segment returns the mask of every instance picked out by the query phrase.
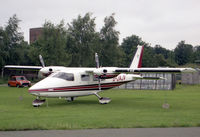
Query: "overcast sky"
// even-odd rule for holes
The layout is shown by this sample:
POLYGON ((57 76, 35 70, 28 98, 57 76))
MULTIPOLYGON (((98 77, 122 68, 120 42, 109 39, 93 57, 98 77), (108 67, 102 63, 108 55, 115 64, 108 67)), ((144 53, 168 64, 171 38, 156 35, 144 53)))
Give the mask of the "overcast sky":
POLYGON ((152 47, 158 44, 168 49, 174 49, 180 40, 184 40, 188 43, 194 45, 192 46, 200 45, 200 0, 1 0, 0 5, 0 26, 5 26, 8 20, 13 14, 17 14, 18 18, 21 20, 20 24, 21 30, 24 34, 25 40, 28 41, 29 39, 29 28, 40 27, 44 24, 45 20, 49 20, 56 24, 60 22, 63 18, 67 24, 68 23, 75 19, 79 14, 83 16, 88 12, 93 13, 92 17, 96 17, 97 32, 102 27, 104 23, 103 21, 106 16, 109 16, 113 13, 115 13, 115 18, 118 23, 116 28, 120 33, 120 43, 125 38, 134 34, 139 36, 146 42, 150 43, 152 47))

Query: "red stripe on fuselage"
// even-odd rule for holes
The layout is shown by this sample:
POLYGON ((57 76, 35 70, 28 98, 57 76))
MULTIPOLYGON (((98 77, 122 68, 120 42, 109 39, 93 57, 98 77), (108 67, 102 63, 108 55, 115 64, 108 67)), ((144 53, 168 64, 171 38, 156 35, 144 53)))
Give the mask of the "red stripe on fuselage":
MULTIPOLYGON (((92 85, 82 85, 78 86, 66 87, 50 88, 45 89, 41 89, 29 90, 29 92, 57 92, 72 91, 77 91, 86 90, 90 90, 95 89, 93 90, 98 90, 99 86, 98 84, 94 84, 92 85)), ((125 82, 119 82, 111 83, 101 84, 101 88, 103 91, 104 87, 106 89, 110 88, 108 89, 113 88, 119 86, 125 83, 127 83, 127 81, 125 82)))
POLYGON ((100 75, 95 75, 96 78, 100 77, 102 79, 108 79, 113 78, 119 75, 120 74, 107 74, 109 73, 102 75, 98 76, 100 75))

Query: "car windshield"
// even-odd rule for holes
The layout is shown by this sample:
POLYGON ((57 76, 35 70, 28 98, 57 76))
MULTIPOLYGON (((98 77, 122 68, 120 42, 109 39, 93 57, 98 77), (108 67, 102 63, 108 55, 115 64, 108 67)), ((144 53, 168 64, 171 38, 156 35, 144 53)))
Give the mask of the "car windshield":
POLYGON ((26 80, 26 78, 24 77, 16 77, 16 80, 26 80))
POLYGON ((59 78, 69 81, 74 81, 74 74, 72 73, 58 72, 58 73, 52 76, 52 77, 59 78))

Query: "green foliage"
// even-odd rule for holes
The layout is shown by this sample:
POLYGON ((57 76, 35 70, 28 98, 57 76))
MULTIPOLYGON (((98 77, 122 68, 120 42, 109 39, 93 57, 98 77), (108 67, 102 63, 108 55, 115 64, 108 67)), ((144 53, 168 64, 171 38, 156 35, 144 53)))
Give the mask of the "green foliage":
POLYGON ((44 56, 47 61, 48 64, 51 65, 68 65, 69 61, 68 60, 68 55, 65 49, 66 49, 67 32, 64 26, 64 21, 61 21, 60 24, 59 24, 55 26, 49 22, 47 22, 44 24, 44 28, 43 33, 45 35, 42 35, 41 40, 42 45, 41 49, 44 53, 47 56, 44 56))
POLYGON ((194 58, 194 62, 200 64, 200 46, 195 46, 194 48, 194 52, 193 56, 194 58))
POLYGON ((142 40, 139 36, 133 35, 128 37, 127 37, 123 39, 123 43, 122 41, 121 47, 125 54, 125 60, 124 62, 126 67, 129 66, 132 60, 137 49, 137 46, 140 45, 146 45, 148 44, 143 41, 142 40))
POLYGON ((43 57, 47 65, 60 65, 67 66, 69 63, 69 59, 68 61, 69 55, 66 51, 67 33, 67 31, 64 25, 64 21, 62 21, 57 25, 52 24, 52 23, 47 21, 43 26, 43 31, 41 36, 38 41, 36 41, 32 46, 32 50, 35 51, 30 53, 32 53, 31 56, 33 57, 36 50, 37 55, 35 60, 39 59, 38 58, 38 56, 40 53, 43 57))
POLYGON ((156 61, 157 57, 156 59, 153 48, 149 46, 145 46, 142 60, 142 67, 156 67, 157 66, 156 61))
POLYGON ((80 14, 77 19, 75 19, 69 24, 68 25, 68 38, 66 47, 68 52, 71 53, 71 62, 69 66, 84 66, 82 67, 90 66, 94 66, 95 64, 94 58, 95 52, 95 48, 96 50, 98 45, 99 39, 99 35, 95 30, 96 25, 95 22, 95 18, 92 18, 90 13, 86 13, 84 17, 80 17, 82 16, 80 14))
POLYGON ((200 126, 200 120, 199 122, 200 113, 199 104, 200 106, 199 97, 200 99, 199 85, 191 86, 178 85, 176 89, 172 91, 158 90, 109 90, 101 93, 102 96, 106 96, 111 98, 113 101, 106 105, 99 104, 97 97, 93 96, 81 97, 77 98, 74 102, 68 103, 65 99, 51 98, 48 99, 48 108, 46 101, 41 107, 37 108, 32 107, 32 102, 36 97, 29 95, 26 88, 0 87, 0 130, 24 130, 61 129, 78 129, 101 128, 123 128, 146 127, 191 127, 200 126), (168 109, 163 109, 162 105, 167 102, 171 107, 168 109))
POLYGON ((67 25, 62 21, 56 25, 50 22, 51 21, 46 21, 43 26, 43 32, 40 38, 32 44, 28 45, 28 43, 24 41, 23 35, 19 27, 20 20, 15 14, 9 19, 7 24, 3 27, 0 26, 0 69, 5 65, 41 65, 38 58, 40 53, 43 57, 46 65, 58 65, 78 67, 92 67, 96 66, 95 64, 94 55, 96 51, 99 56, 101 66, 111 66, 128 67, 131 62, 138 45, 145 45, 142 63, 142 67, 154 67, 163 66, 174 67, 178 65, 182 65, 190 63, 200 63, 200 46, 193 47, 189 44, 185 44, 185 41, 180 41, 174 51, 172 49, 171 51, 164 48, 160 45, 155 45, 155 48, 151 47, 149 43, 143 41, 140 37, 136 35, 132 35, 127 37, 123 39, 121 45, 118 44, 120 32, 115 28, 117 24, 113 13, 111 16, 105 17, 103 25, 99 32, 96 30, 95 17, 92 17, 92 13, 87 13, 83 16, 79 15, 76 19, 73 19, 71 23, 67 23, 67 25))
POLYGON ((24 65, 28 64, 27 52, 29 52, 28 49, 28 43, 24 41, 23 33, 21 32, 19 32, 19 25, 20 21, 15 13, 11 18, 9 18, 7 25, 3 28, 4 27, 0 27, 0 64, 0 68, 7 64, 16 64, 14 65, 24 64, 24 65))
POLYGON ((104 25, 101 30, 100 32, 101 46, 102 46, 100 54, 101 61, 104 67, 105 66, 117 66, 121 65, 120 58, 121 58, 123 54, 120 49, 118 44, 119 36, 119 31, 115 30, 115 27, 117 23, 114 18, 114 14, 113 14, 110 16, 105 18, 104 21, 104 25))
POLYGON ((138 36, 134 35, 131 36, 124 39, 121 45, 121 47, 125 54, 125 63, 127 64, 123 65, 127 67, 132 60, 135 54, 138 45, 142 45, 144 46, 144 50, 142 62, 142 67, 150 67, 167 66, 172 66, 171 63, 169 63, 167 59, 170 57, 170 51, 166 49, 161 47, 160 45, 156 45, 155 48, 150 47, 149 44, 141 40, 143 39, 138 36))
POLYGON ((170 50, 166 50, 168 49, 162 47, 159 45, 155 45, 155 46, 154 50, 156 54, 162 54, 163 55, 165 59, 169 58, 170 54, 170 50))
POLYGON ((0 70, 1 68, 1 67, 5 65, 6 63, 7 57, 8 59, 8 54, 6 45, 4 43, 5 32, 1 26, 0 29, 0 70))
POLYGON ((185 44, 185 41, 182 41, 178 43, 177 48, 176 46, 174 53, 175 51, 175 60, 178 65, 183 65, 189 62, 193 62, 192 61, 193 48, 192 45, 188 44, 185 44))

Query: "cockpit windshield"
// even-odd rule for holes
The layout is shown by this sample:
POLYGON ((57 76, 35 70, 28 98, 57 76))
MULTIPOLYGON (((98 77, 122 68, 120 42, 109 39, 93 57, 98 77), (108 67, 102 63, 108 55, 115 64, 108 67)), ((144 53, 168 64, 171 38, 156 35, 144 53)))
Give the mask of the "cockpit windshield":
POLYGON ((59 78, 69 81, 74 81, 74 74, 72 73, 58 72, 58 73, 52 76, 52 77, 59 78))

